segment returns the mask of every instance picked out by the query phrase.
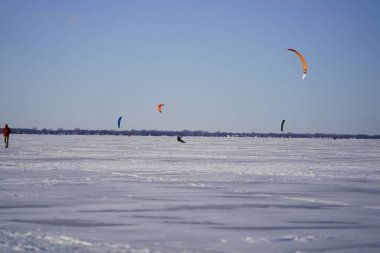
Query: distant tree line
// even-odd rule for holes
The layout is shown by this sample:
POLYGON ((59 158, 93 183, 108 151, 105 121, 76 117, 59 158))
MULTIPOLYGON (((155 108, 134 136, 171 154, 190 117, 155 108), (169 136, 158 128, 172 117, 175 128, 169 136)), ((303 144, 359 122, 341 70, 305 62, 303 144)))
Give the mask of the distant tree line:
POLYGON ((324 138, 347 139, 353 138, 354 139, 380 139, 380 135, 368 135, 360 134, 356 135, 348 134, 328 134, 320 133, 308 134, 286 133, 257 133, 253 132, 249 133, 221 132, 195 131, 186 130, 178 131, 152 130, 144 130, 146 129, 138 130, 90 130, 77 128, 73 130, 66 130, 61 128, 57 129, 47 129, 45 128, 40 130, 36 128, 28 129, 30 128, 12 128, 12 134, 26 134, 49 135, 112 135, 135 136, 188 136, 211 137, 251 137, 274 138, 324 138))

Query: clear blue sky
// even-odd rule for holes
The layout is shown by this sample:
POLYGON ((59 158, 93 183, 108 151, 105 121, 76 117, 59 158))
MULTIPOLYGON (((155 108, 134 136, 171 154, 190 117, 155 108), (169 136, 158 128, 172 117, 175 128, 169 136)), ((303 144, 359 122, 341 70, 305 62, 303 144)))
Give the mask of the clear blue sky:
POLYGON ((380 134, 380 1, 321 0, 317 1, 296 0, 292 1, 173 0, 97 1, 92 0, 54 1, 12 1, 0 0, 0 124, 8 123, 11 127, 108 129, 117 129, 117 117, 123 115, 122 129, 196 130, 248 132, 279 132, 282 119, 286 119, 285 131, 297 133, 322 133, 380 134), (309 67, 308 75, 303 81, 301 61, 287 48, 294 48, 304 55, 309 67), (157 103, 166 103, 164 114, 157 113, 157 103))

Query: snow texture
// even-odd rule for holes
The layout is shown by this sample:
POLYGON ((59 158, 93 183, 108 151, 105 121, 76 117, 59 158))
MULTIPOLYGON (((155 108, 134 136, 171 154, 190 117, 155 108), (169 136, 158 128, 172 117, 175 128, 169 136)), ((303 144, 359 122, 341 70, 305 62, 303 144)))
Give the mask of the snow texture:
POLYGON ((24 252, 167 253, 181 253, 298 252, 380 252, 380 140, 291 139, 251 138, 206 138, 184 137, 186 144, 178 143, 175 137, 67 136, 11 135, 9 149, 0 148, 0 252, 24 252))

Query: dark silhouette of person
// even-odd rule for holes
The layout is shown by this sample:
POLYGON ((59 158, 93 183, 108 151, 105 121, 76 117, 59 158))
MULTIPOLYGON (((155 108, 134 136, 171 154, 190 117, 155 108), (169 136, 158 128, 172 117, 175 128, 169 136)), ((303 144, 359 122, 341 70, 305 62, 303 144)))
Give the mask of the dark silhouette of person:
POLYGON ((5 148, 8 148, 9 142, 9 135, 11 134, 11 130, 6 123, 4 128, 2 128, 2 133, 4 138, 5 148))
POLYGON ((177 141, 182 143, 186 143, 186 142, 182 140, 182 136, 177 136, 177 141))

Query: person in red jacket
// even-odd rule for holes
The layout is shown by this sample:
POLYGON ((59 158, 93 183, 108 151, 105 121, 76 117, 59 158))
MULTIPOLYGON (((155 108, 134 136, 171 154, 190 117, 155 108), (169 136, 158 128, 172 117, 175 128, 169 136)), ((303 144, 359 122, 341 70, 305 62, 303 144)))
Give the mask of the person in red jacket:
POLYGON ((5 148, 8 148, 9 140, 9 136, 11 132, 11 130, 6 123, 5 126, 2 130, 2 133, 4 138, 5 148))

